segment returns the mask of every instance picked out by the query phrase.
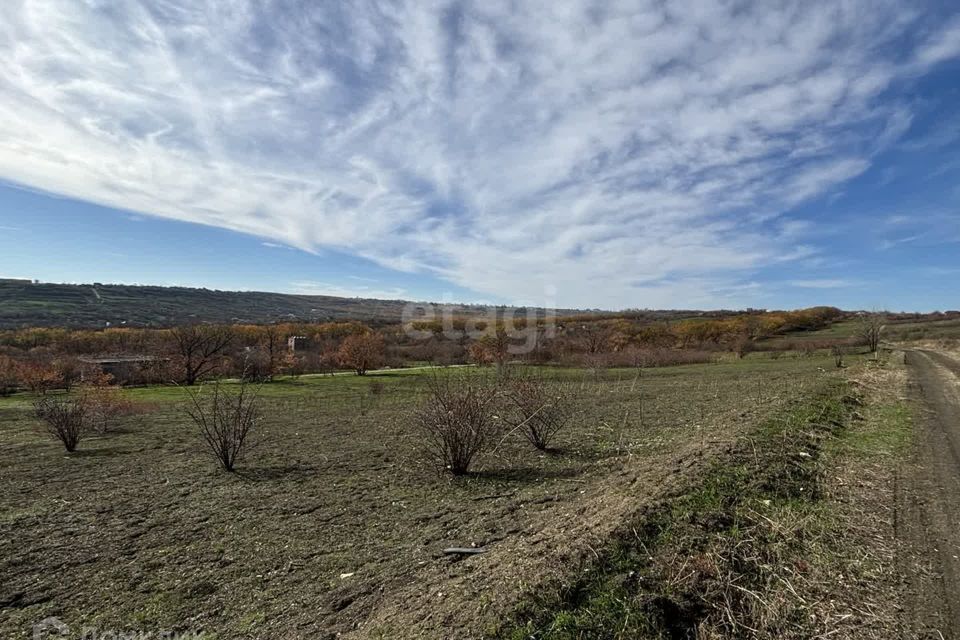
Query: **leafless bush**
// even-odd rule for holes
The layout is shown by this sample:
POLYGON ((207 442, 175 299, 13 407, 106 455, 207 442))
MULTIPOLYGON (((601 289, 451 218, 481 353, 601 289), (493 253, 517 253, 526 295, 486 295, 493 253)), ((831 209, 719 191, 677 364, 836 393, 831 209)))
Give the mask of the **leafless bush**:
POLYGON ((236 463, 242 456, 248 443, 248 438, 260 420, 260 408, 257 392, 250 389, 246 383, 241 383, 233 391, 215 382, 208 398, 202 397, 202 392, 190 395, 191 404, 186 411, 200 431, 202 438, 210 452, 225 471, 232 472, 236 463))
POLYGON ((868 347, 871 353, 877 352, 886 323, 886 319, 884 315, 880 313, 869 313, 861 316, 857 323, 856 332, 856 336, 860 339, 862 343, 868 347))
POLYGON ((60 397, 44 396, 35 401, 34 406, 36 415, 45 423, 46 429, 49 434, 60 441, 68 452, 74 452, 81 439, 87 434, 87 404, 80 398, 68 399, 60 397))
POLYGON ((831 355, 834 357, 836 368, 843 368, 843 360, 846 352, 845 348, 841 345, 834 345, 831 349, 831 355))
POLYGON ((551 386, 543 380, 531 377, 526 377, 514 381, 508 386, 505 393, 514 411, 512 416, 505 419, 515 428, 521 429, 529 441, 539 450, 546 450, 556 434, 567 424, 572 416, 573 410, 570 396, 560 387, 555 385, 551 386))
POLYGON ((755 343, 749 336, 743 335, 738 337, 733 341, 732 349, 738 358, 743 358, 749 353, 755 350, 755 343))
POLYGON ((476 456, 482 452, 499 431, 497 423, 491 412, 491 407, 497 391, 486 382, 468 378, 452 379, 448 376, 430 378, 428 395, 415 417, 424 438, 426 454, 441 467, 456 475, 466 474, 476 456))

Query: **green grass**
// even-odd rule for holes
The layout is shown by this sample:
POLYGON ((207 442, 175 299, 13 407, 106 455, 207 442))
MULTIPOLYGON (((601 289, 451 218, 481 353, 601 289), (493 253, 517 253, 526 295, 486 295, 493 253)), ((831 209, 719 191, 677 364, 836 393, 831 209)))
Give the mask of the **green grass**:
POLYGON ((863 420, 864 424, 846 431, 830 445, 836 454, 849 455, 864 459, 898 458, 906 451, 912 442, 913 434, 913 426, 910 407, 907 402, 899 399, 870 408, 863 420))
MULTIPOLYGON (((933 320, 898 322, 890 322, 885 328, 883 334, 884 340, 893 341, 960 338, 960 319, 948 319, 944 320, 933 320)), ((787 341, 809 341, 853 338, 857 336, 860 322, 856 318, 835 323, 819 330, 811 331, 794 332, 768 340, 772 343, 787 341)))

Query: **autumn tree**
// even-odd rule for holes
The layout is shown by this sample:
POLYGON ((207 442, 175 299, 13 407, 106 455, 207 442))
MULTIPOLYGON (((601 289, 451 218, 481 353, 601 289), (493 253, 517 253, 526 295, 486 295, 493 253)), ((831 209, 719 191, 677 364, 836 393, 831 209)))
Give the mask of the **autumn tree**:
POLYGON ((584 352, 591 354, 596 354, 606 351, 609 346, 613 333, 611 328, 600 323, 591 323, 582 325, 581 330, 578 332, 582 343, 584 352))
POLYGON ((36 395, 45 395, 47 391, 56 388, 60 383, 60 379, 57 371, 50 365, 40 362, 27 361, 18 363, 17 374, 21 383, 36 395))
POLYGON ((271 381, 279 366, 281 360, 284 354, 285 344, 285 336, 282 328, 278 325, 267 325, 261 328, 261 345, 267 359, 267 379, 271 381))
POLYGON ((373 332, 350 335, 344 339, 337 353, 337 359, 341 366, 348 367, 354 370, 357 375, 365 375, 368 370, 382 366, 385 358, 385 343, 383 337, 373 332))
POLYGON ((9 395, 16 391, 19 385, 19 378, 17 364, 12 358, 6 356, 0 355, 0 397, 9 395))
POLYGON ((217 367, 218 359, 230 344, 232 339, 232 334, 228 327, 205 325, 190 325, 175 328, 170 331, 175 352, 179 358, 182 369, 182 379, 185 385, 191 386, 204 376, 210 373, 217 367))
POLYGON ((488 346, 482 339, 471 344, 468 349, 468 357, 471 362, 479 366, 485 366, 491 364, 493 361, 493 356, 488 346))

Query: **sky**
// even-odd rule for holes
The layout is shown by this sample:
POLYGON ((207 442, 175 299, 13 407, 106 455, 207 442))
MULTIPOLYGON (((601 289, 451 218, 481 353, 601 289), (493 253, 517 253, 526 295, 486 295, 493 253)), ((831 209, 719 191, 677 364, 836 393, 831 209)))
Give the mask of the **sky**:
POLYGON ((960 5, 952 1, 668 1, 307 2, 300 0, 5 0, 0 6, 0 275, 56 282, 118 282, 392 298, 588 308, 792 308, 822 304, 868 309, 927 310, 960 308, 960 5))

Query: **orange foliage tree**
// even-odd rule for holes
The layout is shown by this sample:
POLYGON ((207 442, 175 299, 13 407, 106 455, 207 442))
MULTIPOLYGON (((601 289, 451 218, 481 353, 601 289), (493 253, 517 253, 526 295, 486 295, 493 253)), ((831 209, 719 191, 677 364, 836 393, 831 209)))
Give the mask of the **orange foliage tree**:
POLYGON ((356 334, 348 336, 344 339, 337 353, 338 362, 343 366, 353 369, 357 375, 365 375, 368 370, 382 366, 385 359, 385 343, 383 337, 378 334, 370 332, 362 334, 356 334))

